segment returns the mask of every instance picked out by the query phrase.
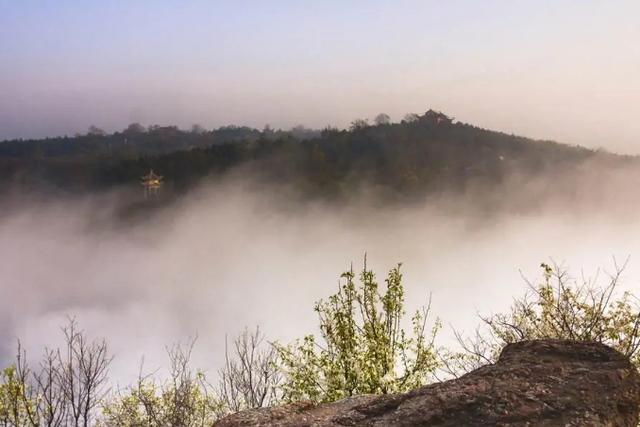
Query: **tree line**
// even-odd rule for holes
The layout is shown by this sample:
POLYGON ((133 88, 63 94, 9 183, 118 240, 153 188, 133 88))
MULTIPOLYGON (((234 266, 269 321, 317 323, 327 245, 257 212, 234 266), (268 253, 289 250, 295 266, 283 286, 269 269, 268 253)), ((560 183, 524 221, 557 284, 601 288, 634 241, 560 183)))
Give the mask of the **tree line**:
POLYGON ((365 119, 355 119, 348 129, 327 128, 321 131, 297 128, 288 131, 230 126, 212 130, 195 127, 191 130, 181 130, 176 127, 143 127, 135 123, 123 131, 107 134, 96 127, 84 135, 42 140, 0 142, 0 190, 17 187, 24 191, 37 191, 42 188, 64 191, 92 191, 117 187, 139 187, 139 178, 151 169, 165 177, 166 192, 184 193, 207 177, 215 178, 242 167, 243 174, 258 176, 264 181, 295 186, 310 197, 348 198, 364 186, 377 189, 386 197, 420 197, 448 191, 461 192, 476 188, 493 188, 504 183, 515 173, 523 179, 546 176, 556 180, 574 171, 586 160, 594 160, 605 167, 633 162, 637 159, 548 141, 538 141, 483 129, 459 122, 441 113, 430 110, 423 115, 409 114, 400 123, 393 123, 387 114, 379 114, 372 123, 365 119))

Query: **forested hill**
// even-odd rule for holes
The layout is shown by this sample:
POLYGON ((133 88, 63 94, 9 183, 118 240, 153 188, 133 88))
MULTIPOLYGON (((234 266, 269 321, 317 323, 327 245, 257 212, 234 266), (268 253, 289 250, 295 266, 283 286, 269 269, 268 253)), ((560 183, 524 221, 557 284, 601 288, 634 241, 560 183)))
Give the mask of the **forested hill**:
POLYGON ((42 187, 68 192, 94 191, 119 186, 139 186, 139 178, 151 169, 164 176, 166 191, 180 194, 207 177, 215 178, 228 171, 242 167, 242 174, 257 174, 262 181, 292 184, 310 196, 343 197, 365 185, 387 195, 414 197, 442 191, 461 191, 479 187, 495 187, 516 174, 520 179, 562 175, 589 162, 607 168, 636 163, 637 158, 545 141, 537 141, 454 122, 443 114, 430 110, 425 115, 411 116, 399 123, 377 120, 375 126, 357 119, 348 130, 329 129, 314 131, 300 127, 290 131, 258 130, 245 127, 224 127, 210 132, 195 126, 190 132, 171 127, 145 127, 135 124, 120 132, 108 134, 94 128, 86 135, 38 140, 16 140, 0 142, 0 190, 36 191, 42 187))

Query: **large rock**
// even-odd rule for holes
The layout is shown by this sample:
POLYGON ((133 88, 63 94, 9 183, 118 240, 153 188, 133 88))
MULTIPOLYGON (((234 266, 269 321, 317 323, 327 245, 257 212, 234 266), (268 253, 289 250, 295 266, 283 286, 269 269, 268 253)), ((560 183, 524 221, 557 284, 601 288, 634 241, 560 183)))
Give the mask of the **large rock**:
POLYGON ((595 343, 555 340, 539 340, 508 345, 503 350, 497 363, 483 367, 458 379, 426 386, 405 394, 353 397, 329 404, 317 405, 303 403, 246 411, 228 416, 217 423, 216 427, 269 426, 472 426, 482 425, 513 426, 637 426, 640 400, 640 376, 625 356, 604 345, 595 343))

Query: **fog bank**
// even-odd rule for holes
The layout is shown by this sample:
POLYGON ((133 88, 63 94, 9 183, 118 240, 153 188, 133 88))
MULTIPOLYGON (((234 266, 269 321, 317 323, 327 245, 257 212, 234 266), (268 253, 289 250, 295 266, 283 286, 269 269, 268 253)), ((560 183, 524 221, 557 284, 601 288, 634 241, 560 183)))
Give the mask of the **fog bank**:
POLYGON ((526 288, 520 274, 537 279, 540 262, 552 259, 572 267, 574 274, 593 274, 599 266, 611 267, 611 257, 632 258, 623 278, 626 289, 639 290, 640 222, 625 209, 626 215, 608 215, 606 206, 596 204, 569 214, 553 205, 531 213, 508 213, 480 214, 472 205, 453 200, 401 208, 362 203, 345 206, 315 202, 290 204, 288 194, 229 180, 204 186, 166 209, 150 211, 148 218, 130 223, 115 219, 114 211, 123 196, 113 193, 68 200, 50 200, 7 211, 0 219, 0 362, 5 365, 12 357, 18 336, 34 357, 44 345, 57 345, 65 316, 75 316, 91 336, 106 336, 116 357, 111 370, 114 378, 125 383, 136 375, 143 355, 150 370, 165 364, 164 346, 198 334, 194 365, 212 371, 219 367, 223 356, 225 334, 233 336, 245 326, 260 325, 270 339, 286 341, 317 330, 313 302, 335 291, 339 275, 353 263, 357 270, 365 252, 380 281, 395 262, 403 262, 408 312, 418 307, 432 294, 434 313, 446 323, 440 343, 451 341, 450 325, 469 330, 477 324, 476 314, 506 309, 513 297, 521 295, 526 288))

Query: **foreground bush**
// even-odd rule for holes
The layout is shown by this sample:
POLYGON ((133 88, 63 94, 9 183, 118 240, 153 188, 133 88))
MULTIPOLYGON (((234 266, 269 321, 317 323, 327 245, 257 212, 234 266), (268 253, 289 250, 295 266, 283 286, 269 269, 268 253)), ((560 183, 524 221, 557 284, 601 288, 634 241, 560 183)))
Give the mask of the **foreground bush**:
POLYGON ((318 402, 328 402, 354 395, 404 392, 425 384, 441 372, 456 376, 495 361, 503 345, 525 340, 555 338, 605 343, 627 356, 640 368, 640 319, 637 301, 631 293, 617 293, 624 266, 617 266, 602 285, 598 279, 574 279, 561 266, 542 264, 542 279, 537 283, 528 282, 529 292, 514 302, 508 311, 481 318, 481 325, 472 338, 455 332, 462 349, 453 351, 435 347, 434 340, 440 328, 439 319, 427 328, 430 304, 418 311, 409 319, 405 319, 404 294, 400 265, 391 269, 382 288, 366 261, 357 279, 353 269, 342 274, 337 293, 316 303, 315 309, 319 322, 320 335, 309 335, 289 345, 267 343, 259 330, 243 332, 225 352, 225 362, 215 386, 210 384, 202 371, 189 367, 190 356, 195 340, 186 346, 177 345, 169 349, 169 377, 163 382, 152 375, 140 375, 137 383, 122 390, 109 390, 107 373, 111 359, 106 341, 90 341, 72 318, 63 329, 64 344, 61 349, 46 350, 38 366, 32 369, 27 363, 26 354, 19 345, 15 363, 0 372, 0 427, 80 426, 193 427, 209 426, 222 415, 247 409, 306 399, 318 402))
POLYGON ((83 330, 79 330, 74 319, 70 319, 67 325, 63 327, 64 345, 62 349, 46 349, 38 367, 33 369, 27 364, 26 353, 19 345, 15 364, 4 370, 0 376, 0 426, 25 427, 37 427, 41 426, 56 427, 83 427, 94 425, 99 409, 108 391, 108 368, 112 359, 105 340, 90 341, 83 330))
POLYGON ((200 371, 193 371, 190 367, 189 363, 195 339, 188 346, 176 345, 167 350, 170 362, 169 379, 160 384, 150 375, 140 375, 137 384, 124 391, 118 392, 103 406, 102 416, 99 425, 106 427, 128 426, 153 427, 178 426, 185 427, 200 427, 211 426, 221 413, 223 405, 207 382, 204 373, 200 371))
POLYGON ((253 331, 245 330, 234 340, 231 352, 225 347, 225 364, 219 372, 219 380, 217 387, 210 384, 203 371, 192 369, 190 365, 191 353, 196 340, 191 341, 189 345, 176 345, 168 350, 170 365, 169 378, 163 382, 159 382, 151 375, 140 375, 137 384, 113 395, 104 406, 100 425, 107 427, 125 426, 156 427, 174 426, 185 427, 207 427, 223 415, 247 409, 273 405, 278 401, 279 368, 276 362, 275 350, 271 346, 263 347, 264 337, 258 328, 253 331))
POLYGON ((640 367, 640 311, 637 298, 629 292, 618 293, 621 277, 626 264, 621 266, 614 264, 614 273, 605 273, 604 284, 599 274, 592 278, 573 278, 563 266, 542 263, 542 279, 536 284, 526 280, 529 291, 522 297, 515 299, 509 311, 481 317, 481 325, 470 338, 455 332, 463 351, 445 353, 442 358, 446 371, 455 376, 471 371, 485 364, 495 362, 500 351, 506 344, 529 340, 550 338, 600 342, 614 348, 630 358, 635 365, 640 367))
POLYGON ((366 263, 359 275, 360 284, 356 287, 354 270, 343 273, 338 292, 327 299, 319 301, 315 306, 320 325, 320 336, 309 335, 289 346, 277 345, 285 378, 283 385, 283 398, 288 401, 307 399, 318 402, 330 402, 349 396, 361 394, 382 394, 406 391, 426 383, 437 368, 437 359, 433 340, 441 325, 438 320, 430 330, 425 329, 430 307, 415 312, 411 320, 411 333, 407 333, 402 326, 404 318, 404 292, 399 264, 388 273, 384 292, 380 290, 373 271, 367 268, 366 263))

